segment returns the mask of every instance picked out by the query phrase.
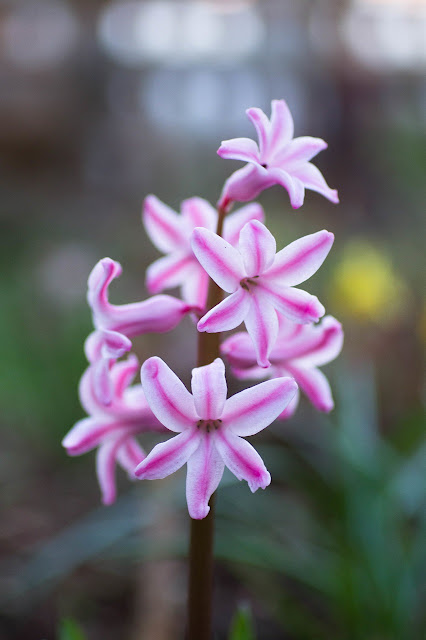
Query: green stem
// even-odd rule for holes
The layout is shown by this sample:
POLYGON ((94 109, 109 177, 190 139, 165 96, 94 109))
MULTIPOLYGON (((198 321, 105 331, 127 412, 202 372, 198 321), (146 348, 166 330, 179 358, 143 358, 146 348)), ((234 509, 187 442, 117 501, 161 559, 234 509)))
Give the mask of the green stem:
MULTIPOLYGON (((213 572, 214 507, 215 498, 213 494, 209 501, 210 511, 206 518, 199 520, 191 519, 189 562, 188 624, 187 640, 211 640, 212 600, 213 572)), ((204 366, 210 363, 220 355, 220 333, 198 332, 198 342, 197 367, 204 366)), ((222 291, 214 281, 210 279, 206 307, 208 311, 222 301, 222 291)), ((221 236, 223 228, 223 222, 226 211, 219 208, 216 233, 221 236)))

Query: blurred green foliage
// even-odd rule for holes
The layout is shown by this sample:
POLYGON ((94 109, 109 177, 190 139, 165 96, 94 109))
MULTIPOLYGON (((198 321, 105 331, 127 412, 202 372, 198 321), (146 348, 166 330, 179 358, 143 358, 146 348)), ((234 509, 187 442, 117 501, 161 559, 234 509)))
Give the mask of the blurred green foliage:
POLYGON ((256 640, 252 616, 250 608, 247 604, 241 604, 238 608, 231 623, 231 627, 229 636, 229 640, 256 640))

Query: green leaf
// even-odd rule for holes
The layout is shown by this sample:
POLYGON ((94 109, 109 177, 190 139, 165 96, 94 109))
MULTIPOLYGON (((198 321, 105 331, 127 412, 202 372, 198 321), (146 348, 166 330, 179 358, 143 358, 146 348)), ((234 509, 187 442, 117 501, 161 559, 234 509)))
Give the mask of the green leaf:
POLYGON ((238 609, 233 618, 230 631, 229 640, 255 640, 255 635, 253 622, 250 608, 248 604, 244 603, 239 605, 238 609))
POLYGON ((74 620, 69 618, 66 618, 61 621, 60 626, 58 640, 87 640, 85 635, 79 626, 74 620))

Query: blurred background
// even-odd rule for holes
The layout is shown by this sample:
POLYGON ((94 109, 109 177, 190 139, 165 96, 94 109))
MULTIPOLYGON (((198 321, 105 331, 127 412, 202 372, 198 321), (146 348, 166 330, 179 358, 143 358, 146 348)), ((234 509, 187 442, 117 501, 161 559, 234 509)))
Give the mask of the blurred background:
MULTIPOLYGON (((315 162, 342 200, 338 207, 309 191, 303 211, 292 211, 285 190, 275 187, 259 197, 279 247, 304 234, 327 228, 336 234, 334 249, 308 287, 345 326, 346 341, 342 357, 324 369, 332 384, 337 409, 327 417, 317 413, 304 400, 293 420, 273 426, 253 439, 274 479, 267 491, 253 494, 229 475, 218 492, 215 639, 227 639, 233 614, 242 602, 251 608, 256 638, 263 640, 388 640, 425 638, 425 487, 426 453, 422 407, 422 353, 426 339, 426 299, 421 285, 424 272, 424 214, 426 154, 426 3, 422 0, 41 0, 0 0, 0 40, 1 324, 1 493, 0 640, 113 640, 166 640, 183 638, 188 524, 182 472, 164 481, 132 484, 118 472, 119 500, 110 508, 100 506, 93 453, 69 460, 59 442, 82 413, 76 387, 86 364, 82 345, 92 326, 85 298, 87 277, 94 264, 105 255, 122 262, 124 274, 110 289, 114 303, 145 299, 144 270, 158 255, 141 227, 140 212, 143 197, 152 192, 177 210, 182 199, 199 194, 214 203, 227 176, 242 164, 221 160, 215 153, 222 139, 254 135, 243 110, 257 105, 269 113, 271 98, 286 98, 294 117, 296 135, 323 137, 330 145, 315 162)), ((188 318, 174 333, 138 340, 135 347, 141 360, 158 353, 188 382, 195 359, 195 329, 188 318)))

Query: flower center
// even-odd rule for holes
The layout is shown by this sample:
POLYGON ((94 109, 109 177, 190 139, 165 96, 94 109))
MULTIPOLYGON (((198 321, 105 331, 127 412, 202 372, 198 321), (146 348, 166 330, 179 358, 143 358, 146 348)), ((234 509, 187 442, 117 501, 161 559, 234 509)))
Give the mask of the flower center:
POLYGON ((254 280, 260 277, 257 275, 252 277, 242 279, 240 282, 240 286, 247 291, 250 291, 250 287, 256 287, 258 283, 254 280))
POLYGON ((203 430, 209 434, 211 430, 212 431, 218 430, 223 420, 219 419, 214 420, 210 419, 206 420, 204 419, 200 419, 197 423, 197 429, 202 430, 203 430))

